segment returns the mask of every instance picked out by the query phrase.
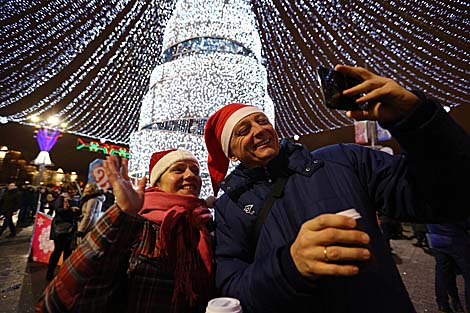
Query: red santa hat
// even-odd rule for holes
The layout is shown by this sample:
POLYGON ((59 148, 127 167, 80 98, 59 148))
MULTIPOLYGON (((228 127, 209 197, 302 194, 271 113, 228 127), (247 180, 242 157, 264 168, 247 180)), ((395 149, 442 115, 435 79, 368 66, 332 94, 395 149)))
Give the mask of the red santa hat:
POLYGON ((229 145, 233 129, 238 122, 245 117, 254 113, 263 112, 260 108, 250 105, 236 103, 232 103, 223 107, 213 114, 208 120, 205 127, 204 136, 205 142, 208 152, 208 168, 215 197, 217 194, 219 189, 218 184, 225 176, 227 172, 229 164, 229 145))
POLYGON ((168 150, 153 153, 153 154, 150 160, 149 170, 150 176, 150 185, 153 186, 158 180, 165 171, 173 164, 179 161, 186 160, 192 160, 199 164, 197 160, 194 155, 190 152, 185 150, 177 149, 172 149, 168 150))

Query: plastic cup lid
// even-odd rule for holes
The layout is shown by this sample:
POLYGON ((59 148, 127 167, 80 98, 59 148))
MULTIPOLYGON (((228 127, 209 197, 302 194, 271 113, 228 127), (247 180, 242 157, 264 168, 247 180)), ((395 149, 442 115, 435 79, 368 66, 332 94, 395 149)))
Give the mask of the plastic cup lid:
POLYGON ((220 297, 222 298, 216 298, 209 301, 208 304, 206 312, 211 313, 237 313, 242 312, 239 300, 234 298, 224 297, 220 297))

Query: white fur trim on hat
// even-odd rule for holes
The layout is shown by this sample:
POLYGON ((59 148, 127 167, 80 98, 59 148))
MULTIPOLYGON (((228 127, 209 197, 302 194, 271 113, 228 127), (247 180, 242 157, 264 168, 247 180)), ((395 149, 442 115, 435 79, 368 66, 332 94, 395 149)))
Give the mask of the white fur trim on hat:
POLYGON ((196 162, 200 166, 196 158, 193 154, 188 151, 182 150, 175 150, 163 156, 154 166, 151 171, 150 176, 150 185, 153 186, 158 180, 163 173, 173 164, 179 161, 186 160, 192 160, 196 162))
POLYGON ((230 141, 232 134, 233 129, 238 122, 245 117, 254 113, 263 112, 260 108, 253 106, 246 106, 234 112, 227 120, 222 131, 221 138, 220 140, 222 149, 227 158, 230 158, 229 153, 229 147, 230 141))

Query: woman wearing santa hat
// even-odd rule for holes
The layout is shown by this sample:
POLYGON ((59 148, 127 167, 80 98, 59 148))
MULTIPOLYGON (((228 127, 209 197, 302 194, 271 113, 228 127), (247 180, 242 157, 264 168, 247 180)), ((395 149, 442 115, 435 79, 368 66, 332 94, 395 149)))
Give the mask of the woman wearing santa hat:
POLYGON ((206 224, 212 220, 205 200, 198 198, 202 182, 199 173, 199 164, 194 155, 187 151, 174 149, 154 153, 150 161, 150 188, 145 189, 146 179, 140 180, 137 191, 130 183, 127 168, 127 160, 123 158, 121 168, 117 157, 109 156, 104 163, 105 171, 113 187, 116 203, 107 211, 64 265, 57 276, 46 289, 37 307, 38 312, 202 312, 212 295, 212 268, 211 239, 206 224))
POLYGON ((363 111, 350 111, 347 115, 359 119, 374 119, 390 130, 407 154, 394 156, 358 145, 334 145, 311 152, 305 147, 285 139, 280 140, 273 126, 259 108, 244 104, 228 104, 208 118, 204 135, 209 154, 208 165, 215 196, 220 188, 225 192, 215 203, 215 237, 216 285, 222 295, 239 298, 245 313, 252 312, 309 312, 373 312, 390 313, 415 311, 378 226, 376 216, 377 211, 394 218, 419 221, 456 219, 469 215, 468 196, 463 186, 467 185, 470 174, 470 137, 447 114, 439 103, 418 91, 409 91, 390 79, 376 75, 363 68, 338 65, 336 70, 362 81, 359 85, 344 91, 344 95, 360 95, 358 103, 369 103, 370 107, 363 111), (240 162, 236 169, 226 176, 230 160, 240 162))

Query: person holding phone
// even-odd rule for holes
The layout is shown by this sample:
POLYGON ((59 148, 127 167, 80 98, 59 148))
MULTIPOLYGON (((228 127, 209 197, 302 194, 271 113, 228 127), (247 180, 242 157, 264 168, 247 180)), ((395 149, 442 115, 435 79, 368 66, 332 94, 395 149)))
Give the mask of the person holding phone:
POLYGON ((221 188, 225 192, 215 203, 216 232, 215 237, 216 283, 221 295, 238 298, 245 312, 339 312, 373 312, 390 313, 415 311, 379 228, 376 216, 377 211, 400 220, 428 222, 460 219, 470 214, 464 182, 470 177, 470 137, 452 119, 437 102, 418 91, 409 91, 390 79, 375 74, 363 68, 339 65, 334 69, 358 80, 359 84, 342 92, 345 96, 360 95, 355 101, 359 105, 367 103, 371 106, 347 113, 352 118, 377 120, 396 137, 405 154, 393 156, 383 152, 352 144, 333 145, 311 152, 301 145, 285 139, 279 140, 277 133, 266 116, 259 108, 244 104, 228 104, 208 118, 204 135, 209 154, 208 165, 215 196, 221 188), (225 178, 230 160, 241 163, 225 178), (342 212, 353 212, 352 216, 345 216, 342 212))

